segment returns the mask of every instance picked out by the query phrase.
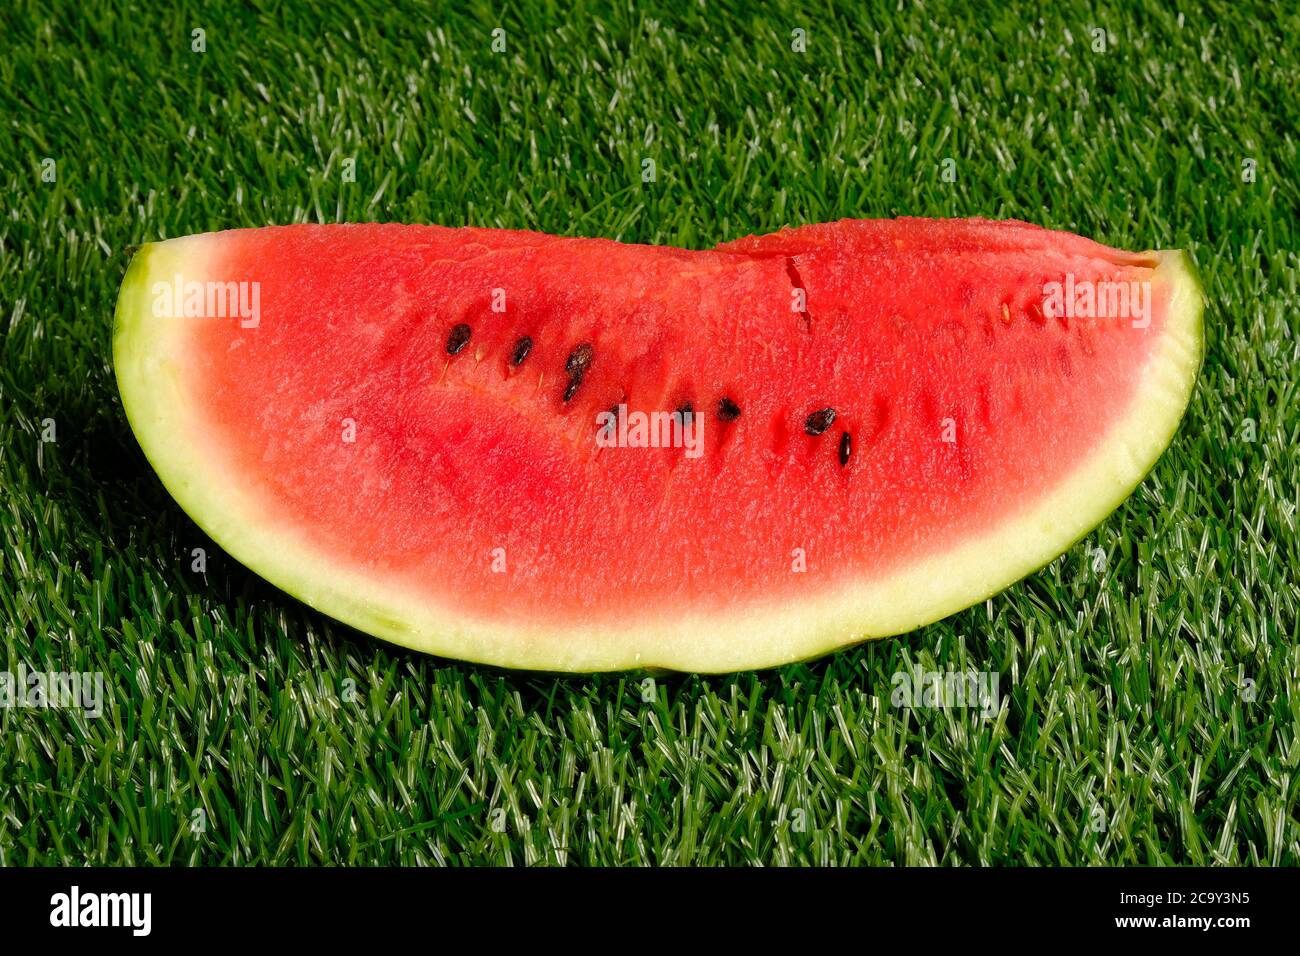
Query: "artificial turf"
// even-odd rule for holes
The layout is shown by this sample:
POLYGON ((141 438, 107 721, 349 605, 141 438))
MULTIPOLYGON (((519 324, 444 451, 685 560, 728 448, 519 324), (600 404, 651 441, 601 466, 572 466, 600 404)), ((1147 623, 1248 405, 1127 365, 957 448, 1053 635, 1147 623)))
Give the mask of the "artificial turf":
POLYGON ((1298 271, 1300 12, 1288 5, 1221 3, 1183 12, 1154 2, 861 7, 719 4, 474 4, 463 12, 359 0, 330 7, 299 1, 235 6, 9 3, 0 12, 0 142, 5 190, 0 230, 1 667, 104 672, 109 699, 97 720, 69 710, 0 709, 0 863, 305 863, 1107 863, 1272 864, 1300 862, 1300 653, 1297 649, 1298 271), (1189 248, 1199 263, 1208 299, 1206 365, 1177 439, 1139 490, 1091 536, 1041 572, 981 605, 917 632, 779 670, 719 677, 664 675, 549 676, 463 665, 396 649, 328 621, 225 558, 172 502, 137 447, 118 401, 109 354, 112 305, 133 244, 197 231, 304 221, 389 221, 509 227, 696 247, 806 221, 901 215, 1018 217, 1128 248, 1189 248), (999 714, 892 706, 892 675, 915 668, 996 672, 1004 699, 999 714), (196 547, 208 550, 206 573, 191 570, 196 547), (806 30, 807 52, 792 52, 793 29, 806 30))

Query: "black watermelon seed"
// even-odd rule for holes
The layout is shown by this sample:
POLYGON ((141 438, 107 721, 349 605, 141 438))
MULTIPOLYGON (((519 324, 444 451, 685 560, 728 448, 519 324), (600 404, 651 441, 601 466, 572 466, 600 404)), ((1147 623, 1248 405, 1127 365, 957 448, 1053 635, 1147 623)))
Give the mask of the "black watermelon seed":
POLYGON ((688 401, 682 404, 676 411, 676 414, 684 426, 692 424, 694 412, 692 403, 688 401))
POLYGON ((740 408, 728 397, 724 397, 719 401, 717 411, 718 416, 721 420, 729 422, 735 420, 740 416, 741 412, 740 408))
POLYGON ((833 408, 825 408, 809 415, 805 421, 805 430, 808 435, 817 436, 823 433, 835 421, 836 413, 833 408))
POLYGON ((591 343, 583 343, 573 348, 566 361, 565 370, 571 377, 580 378, 584 375, 591 363, 594 352, 591 343))
POLYGON ((849 460, 851 453, 851 438, 849 432, 842 432, 838 452, 838 458, 841 466, 846 466, 849 460))
POLYGON ((453 327, 447 340, 446 349, 449 354, 454 355, 461 351, 469 341, 471 336, 471 329, 469 325, 464 323, 460 323, 453 327))
POLYGON ((563 397, 563 402, 568 402, 576 392, 591 364, 594 353, 593 348, 590 343, 582 343, 574 348, 568 356, 565 368, 570 378, 563 397))
POLYGON ((534 343, 530 337, 524 336, 519 339, 516 344, 510 360, 511 366, 516 367, 520 365, 528 356, 534 343))

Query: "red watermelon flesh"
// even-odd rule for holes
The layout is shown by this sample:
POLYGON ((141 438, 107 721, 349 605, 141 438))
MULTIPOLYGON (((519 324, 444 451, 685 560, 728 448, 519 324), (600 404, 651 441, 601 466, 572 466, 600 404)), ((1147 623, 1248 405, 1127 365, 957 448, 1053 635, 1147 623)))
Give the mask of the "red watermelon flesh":
POLYGON ((441 654, 514 666, 583 670, 647 665, 716 671, 778 663, 921 625, 987 596, 1056 556, 1121 502, 1167 444, 1189 396, 1200 358, 1200 290, 1182 254, 1121 252, 1075 236, 1015 222, 900 220, 820 224, 694 251, 498 230, 387 225, 301 226, 210 233, 146 247, 123 286, 114 351, 127 412, 147 454, 181 505, 235 557, 315 606, 376 635, 441 654), (691 408, 702 424, 702 448, 601 447, 598 414, 616 409, 651 414, 691 408), (224 315, 158 316, 156 304, 169 288, 176 307, 191 283, 257 283, 257 324, 224 315), (1091 315, 1076 295, 1067 310, 1049 301, 1053 282, 1064 290, 1125 288, 1136 293, 1124 315, 1091 315))

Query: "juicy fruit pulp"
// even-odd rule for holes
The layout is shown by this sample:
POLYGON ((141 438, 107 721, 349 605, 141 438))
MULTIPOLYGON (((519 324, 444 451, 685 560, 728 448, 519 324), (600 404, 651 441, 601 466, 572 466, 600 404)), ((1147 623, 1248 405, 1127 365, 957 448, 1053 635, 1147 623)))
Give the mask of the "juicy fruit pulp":
POLYGON ((1012 222, 900 220, 815 225, 695 251, 510 231, 386 225, 276 227, 193 236, 145 247, 133 263, 119 299, 114 357, 126 410, 147 455, 179 502, 230 554, 319 609, 383 638, 440 654, 513 666, 577 670, 653 666, 714 671, 775 664, 925 624, 988 596, 1052 559, 1126 497, 1172 437, 1201 361, 1200 288, 1181 253, 1124 253, 1072 235, 1012 222))

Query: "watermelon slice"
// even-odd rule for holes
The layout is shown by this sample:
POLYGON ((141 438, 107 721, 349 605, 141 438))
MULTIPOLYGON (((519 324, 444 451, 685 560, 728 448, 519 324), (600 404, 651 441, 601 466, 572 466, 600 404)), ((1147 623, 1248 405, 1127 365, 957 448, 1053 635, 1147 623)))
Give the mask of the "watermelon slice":
POLYGON ((117 305, 113 356, 125 410, 147 457, 178 502, 233 557, 308 604, 373 635, 439 655, 516 667, 579 671, 650 667, 714 672, 779 664, 919 627, 988 597, 1055 558, 1125 500, 1170 441, 1187 403, 1202 357, 1202 290, 1183 252, 1122 252, 1070 234, 1015 222, 911 220, 817 224, 695 251, 502 230, 385 225, 290 226, 197 235, 144 246, 131 262, 117 305))

